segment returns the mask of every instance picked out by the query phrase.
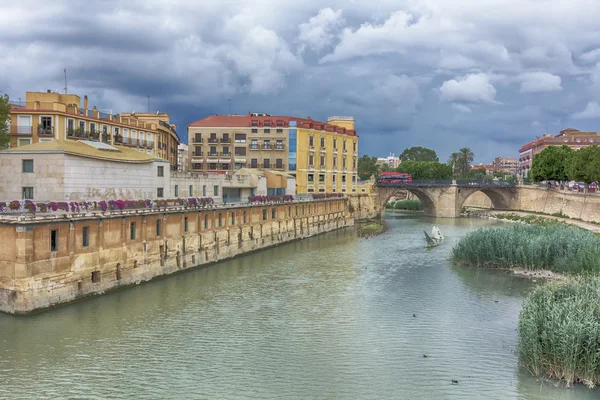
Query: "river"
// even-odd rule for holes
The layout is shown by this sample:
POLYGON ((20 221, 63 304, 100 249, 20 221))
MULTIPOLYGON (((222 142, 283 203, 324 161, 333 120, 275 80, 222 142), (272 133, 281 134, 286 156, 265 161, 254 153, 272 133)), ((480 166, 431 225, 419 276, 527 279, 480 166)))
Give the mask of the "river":
POLYGON ((569 389, 531 377, 516 366, 517 322, 522 300, 535 284, 497 271, 453 267, 448 260, 453 243, 469 231, 495 222, 464 219, 430 219, 415 215, 394 213, 386 215, 387 233, 375 238, 361 240, 352 229, 331 233, 266 250, 28 317, 0 316, 0 398, 140 399, 145 398, 227 399, 598 399, 600 390, 569 389), (426 249, 422 231, 437 223, 448 239, 438 248, 426 249))

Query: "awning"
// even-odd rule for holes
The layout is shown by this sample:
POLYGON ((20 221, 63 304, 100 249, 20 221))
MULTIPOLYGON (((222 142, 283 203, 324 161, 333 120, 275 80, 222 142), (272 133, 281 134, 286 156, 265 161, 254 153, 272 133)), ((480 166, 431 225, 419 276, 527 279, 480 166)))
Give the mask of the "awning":
POLYGON ((236 158, 235 161, 235 163, 245 163, 248 161, 245 159, 240 159, 236 158))
POLYGON ((231 159, 219 159, 218 162, 221 163, 230 163, 231 161, 231 159))

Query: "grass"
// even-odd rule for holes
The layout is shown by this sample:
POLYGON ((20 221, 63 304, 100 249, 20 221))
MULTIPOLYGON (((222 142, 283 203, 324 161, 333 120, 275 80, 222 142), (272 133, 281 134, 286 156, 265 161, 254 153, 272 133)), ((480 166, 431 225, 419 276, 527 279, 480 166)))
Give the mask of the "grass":
POLYGON ((383 225, 378 223, 368 223, 361 228, 361 233, 364 234, 377 234, 382 232, 383 230, 383 225))
POLYGON ((525 301, 519 320, 519 353, 521 365, 537 376, 542 375, 552 379, 564 380, 570 387, 573 383, 580 382, 592 388, 600 383, 600 279, 596 278, 580 278, 562 282, 549 283, 537 288, 525 301))
POLYGON ((533 215, 529 216, 523 216, 515 214, 498 214, 494 216, 496 219, 503 220, 511 221, 522 222, 529 224, 549 225, 558 224, 567 224, 564 222, 555 220, 533 215))
POLYGON ((588 231, 563 224, 546 224, 524 225, 519 224, 510 227, 482 229, 466 234, 452 250, 452 260, 459 265, 508 269, 521 268, 528 270, 546 270, 566 274, 600 273, 600 238, 588 231))

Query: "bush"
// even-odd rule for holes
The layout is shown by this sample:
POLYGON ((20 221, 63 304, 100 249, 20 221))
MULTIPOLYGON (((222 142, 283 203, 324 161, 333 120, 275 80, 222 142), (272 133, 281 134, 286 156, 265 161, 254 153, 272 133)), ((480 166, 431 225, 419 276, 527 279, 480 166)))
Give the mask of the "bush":
POLYGON ((570 387, 574 382, 581 382, 590 387, 600 384, 600 278, 580 278, 564 282, 547 284, 536 289, 525 302, 519 321, 519 353, 521 364, 536 376, 543 375, 554 379, 565 380, 570 387))
POLYGON ((579 228, 568 226, 564 224, 532 225, 524 225, 520 224, 511 227, 501 228, 490 228, 473 231, 462 238, 452 251, 452 259, 456 264, 483 267, 506 268, 522 268, 530 270, 546 269, 561 273, 576 274, 587 272, 600 273, 600 239, 592 233, 579 228))
POLYGON ((420 201, 418 200, 399 200, 394 203, 394 209, 399 210, 422 210, 422 205, 420 201))

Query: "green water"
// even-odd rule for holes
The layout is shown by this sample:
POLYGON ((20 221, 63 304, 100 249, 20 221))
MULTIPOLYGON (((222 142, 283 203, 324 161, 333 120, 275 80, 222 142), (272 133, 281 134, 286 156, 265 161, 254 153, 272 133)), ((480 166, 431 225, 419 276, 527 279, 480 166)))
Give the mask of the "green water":
POLYGON ((600 392, 580 388, 570 389, 534 378, 519 370, 515 354, 517 322, 522 300, 535 284, 499 272, 452 267, 448 260, 452 244, 469 231, 493 223, 479 220, 436 220, 396 213, 387 215, 387 232, 372 239, 360 239, 352 229, 323 235, 188 272, 29 317, 0 316, 0 398, 104 398, 255 399, 598 399, 600 392), (437 223, 447 238, 440 247, 426 249, 422 231, 437 223))

